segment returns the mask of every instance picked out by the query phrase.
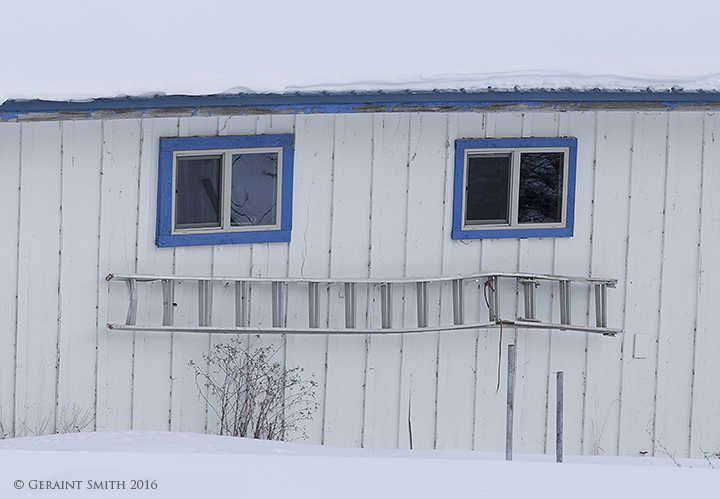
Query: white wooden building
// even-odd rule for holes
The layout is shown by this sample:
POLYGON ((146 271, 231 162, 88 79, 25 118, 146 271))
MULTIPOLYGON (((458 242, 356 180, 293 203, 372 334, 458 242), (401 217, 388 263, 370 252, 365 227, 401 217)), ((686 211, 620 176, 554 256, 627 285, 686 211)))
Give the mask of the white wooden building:
POLYGON ((95 430, 215 431, 215 418, 200 398, 188 364, 236 331, 281 327, 288 335, 263 335, 264 342, 286 340, 282 359, 315 375, 319 408, 307 427, 310 443, 361 447, 503 451, 505 443, 506 345, 517 347, 515 452, 554 453, 555 371, 565 372, 565 451, 574 454, 705 456, 720 451, 720 334, 720 222, 720 119, 718 94, 685 92, 505 92, 461 92, 294 94, 96 100, 85 102, 6 101, 0 108, 0 169, 2 173, 0 270, 0 408, 5 428, 40 427, 47 418, 51 432, 71 407, 92 408, 95 430), (260 232, 235 222, 226 205, 214 210, 221 227, 180 214, 177 156, 201 161, 209 154, 241 154, 241 150, 283 158, 274 191, 282 206, 260 232), (507 165, 504 199, 505 219, 468 208, 468 158, 514 158, 528 148, 542 157, 544 146, 564 156, 553 218, 522 221, 522 167, 507 165), (607 291, 606 324, 596 317, 595 282, 575 281, 567 294, 554 280, 488 282, 488 275, 515 273, 615 280, 607 291), (163 305, 162 281, 136 282, 138 296, 136 316, 129 318, 126 284, 117 276, 163 276, 174 285, 174 306, 163 305), (234 279, 201 284, 167 277, 275 278, 284 294, 273 300, 269 282, 248 282, 241 318, 234 279), (353 308, 356 334, 346 334, 346 281, 358 281, 353 308), (498 300, 502 329, 489 318, 489 294, 498 300), (310 281, 317 281, 317 309, 308 304, 310 281), (534 312, 527 309, 526 290, 534 290, 534 312), (463 289, 460 321, 456 285, 463 289), (456 276, 477 276, 454 285, 456 276), (532 318, 555 327, 537 328, 532 318), (489 327, 458 328, 459 323, 489 327))

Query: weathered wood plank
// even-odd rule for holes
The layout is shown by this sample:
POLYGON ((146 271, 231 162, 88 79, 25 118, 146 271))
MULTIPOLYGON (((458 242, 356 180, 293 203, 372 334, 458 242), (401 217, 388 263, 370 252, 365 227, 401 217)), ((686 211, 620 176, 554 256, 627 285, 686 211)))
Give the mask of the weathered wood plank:
POLYGON ((624 358, 621 404, 619 454, 626 455, 653 452, 653 423, 655 415, 654 402, 656 378, 657 345, 659 325, 660 283, 662 248, 668 115, 663 113, 644 113, 636 115, 633 137, 631 180, 631 197, 628 240, 627 283, 625 326, 625 352, 632 334, 649 334, 649 353, 647 358, 635 359, 628 354, 624 358))
MULTIPOLYGON (((375 115, 373 126, 372 202, 371 213, 370 277, 404 277, 407 217, 408 154, 410 127, 410 118, 408 114, 396 115, 375 115)), ((369 336, 363 443, 363 447, 376 448, 389 447, 394 448, 398 447, 399 427, 402 413, 399 400, 402 344, 402 335, 369 336)), ((375 290, 374 299, 379 300, 379 292, 375 290)), ((375 327, 379 326, 379 317, 375 317, 375 327)))
MULTIPOLYGON (((627 250, 631 162, 634 113, 597 113, 597 120, 595 177, 593 199, 592 251, 589 262, 590 275, 618 278, 618 287, 608 292, 608 319, 614 327, 621 327, 624 313, 625 283, 624 279, 627 250)), ((582 453, 587 454, 601 454, 616 455, 619 427, 621 381, 623 356, 632 355, 623 346, 623 336, 611 337, 588 335, 588 357, 583 444, 582 453)), ((588 315, 589 324, 595 324, 594 295, 591 293, 588 315)))
MULTIPOLYGON (((446 163, 447 121, 446 115, 412 114, 410 120, 410 137, 409 160, 406 277, 440 274, 442 267, 443 232, 439 230, 445 217, 442 207, 445 197, 445 170, 441 165, 446 163)), ((407 409, 412 425, 412 449, 435 449, 437 437, 437 399, 439 337, 437 333, 406 334, 403 340, 403 351, 400 401, 401 421, 407 409)), ((405 296, 405 323, 415 322, 417 316, 414 293, 405 296)), ((440 313, 438 298, 430 300, 429 315, 436 322, 440 313)), ((400 435, 400 447, 405 448, 410 441, 409 428, 403 424, 400 435)))
POLYGON ((717 395, 720 384, 720 370, 716 367, 720 356, 720 336, 716 333, 720 322, 720 309, 717 305, 717 298, 720 294, 720 261, 717 257, 720 244, 720 192, 720 142, 716 137, 720 124, 720 114, 707 114, 704 118, 702 170, 701 187, 701 216, 699 256, 698 313, 695 348, 694 378, 692 387, 691 428, 691 457, 704 457, 720 451, 720 434, 717 415, 720 414, 720 399, 717 395))
POLYGON ((684 457, 689 455, 693 373, 694 341, 697 318, 698 260, 700 217, 700 199, 703 129, 703 113, 673 113, 669 115, 665 217, 661 291, 657 378, 655 437, 656 454, 661 455, 666 452, 684 457))
MULTIPOLYGON (((458 334, 439 334, 437 426, 436 449, 472 450, 475 420, 476 375, 478 330, 458 334)), ((447 130, 447 147, 445 160, 442 271, 443 275, 465 274, 478 271, 480 267, 480 257, 481 241, 455 241, 451 240, 453 196, 453 181, 455 172, 454 140, 461 137, 484 137, 485 131, 484 114, 470 114, 466 116, 448 115, 447 130)), ((441 312, 443 323, 453 323, 453 294, 451 285, 444 285, 440 298, 442 308, 441 312)), ((467 291, 470 287, 478 288, 473 284, 464 284, 464 291, 468 299, 462 304, 466 306, 466 318, 468 322, 479 319, 477 295, 467 291)))
MULTIPOLYGON (((103 122, 101 206, 99 279, 103 279, 109 273, 133 272, 136 267, 139 158, 141 129, 139 120, 111 120, 103 122)), ((119 430, 130 429, 132 423, 133 397, 134 352, 135 334, 118 334, 105 328, 104 323, 119 321, 124 322, 127 308, 127 298, 125 286, 118 283, 107 283, 101 280, 99 284, 98 335, 98 404, 97 427, 102 430, 119 430)))
MULTIPOLYGON (((330 268, 330 275, 334 277, 367 276, 370 238, 370 206, 372 143, 372 115, 337 115, 334 142, 333 196, 330 268)), ((366 360, 366 337, 330 337, 328 341, 324 439, 323 443, 328 445, 359 446, 362 440, 366 360)), ((340 298, 336 291, 332 310, 342 310, 340 298)), ((358 311, 366 310, 362 297, 358 295, 358 311)), ((365 320, 359 319, 357 324, 363 324, 365 320)))
POLYGON ((51 122, 22 125, 22 152, 19 242, 17 351, 16 402, 16 426, 26 426, 30 433, 47 432, 54 430, 57 373, 58 297, 60 236, 61 156, 61 133, 60 124, 51 122))
POLYGON ((96 231, 100 217, 100 172, 102 136, 102 125, 100 121, 69 122, 62 123, 62 215, 60 277, 59 363, 57 405, 58 423, 63 426, 71 423, 74 416, 89 416, 87 430, 93 430, 95 411, 97 326, 96 315, 98 281, 98 236, 96 231))
POLYGON ((17 292, 18 288, 18 255, 21 173, 21 125, 14 123, 0 123, 0 171, 2 171, 6 187, 0 197, 0 211, 3 215, 0 219, 0 232, 5 235, 7 243, 0 245, 0 331, 4 332, 0 337, 0 423, 2 427, 0 435, 12 434, 15 422, 16 370, 16 346, 18 310, 17 292))
MULTIPOLYGON (((159 145, 160 138, 178 136, 178 118, 166 118, 141 121, 138 205, 138 226, 137 269, 139 273, 166 275, 173 275, 174 253, 172 248, 157 248, 155 244, 157 212, 157 193, 159 145)), ((133 382, 133 428, 147 430, 170 430, 172 335, 137 334, 134 353, 135 363, 133 382)), ((163 299, 161 282, 145 285, 144 306, 140 307, 138 313, 154 324, 161 324, 163 299)))
MULTIPOLYGON (((293 214, 293 232, 289 256, 289 275, 303 277, 328 277, 330 270, 332 195, 333 150, 331 146, 334 134, 335 117, 325 115, 299 116, 296 125, 295 176, 294 193, 296 209, 293 214), (314 201, 302 202, 303 198, 314 201)), ((290 367, 301 366, 307 376, 313 375, 318 385, 315 391, 316 402, 320 405, 312 417, 305 425, 309 443, 322 444, 323 437, 328 335, 288 335, 286 364, 290 367)), ((318 319, 319 325, 326 325, 328 321, 327 298, 328 290, 322 287, 319 291, 320 306, 318 319)), ((297 324, 307 325, 309 312, 298 313, 287 320, 295 320, 297 324)))

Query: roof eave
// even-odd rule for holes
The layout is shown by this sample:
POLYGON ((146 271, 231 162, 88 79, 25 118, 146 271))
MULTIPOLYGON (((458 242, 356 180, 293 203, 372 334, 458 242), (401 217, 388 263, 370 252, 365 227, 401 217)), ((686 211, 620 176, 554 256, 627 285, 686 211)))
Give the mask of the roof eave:
POLYGON ((714 91, 671 89, 663 91, 648 89, 643 90, 567 89, 545 89, 525 90, 516 88, 507 90, 489 89, 480 91, 474 90, 310 92, 277 93, 273 94, 246 93, 207 95, 158 95, 130 97, 101 98, 83 101, 9 100, 0 105, 0 121, 14 121, 60 119, 86 119, 109 117, 139 116, 254 114, 289 114, 444 111, 470 111, 520 109, 647 109, 720 108, 720 92, 714 91))

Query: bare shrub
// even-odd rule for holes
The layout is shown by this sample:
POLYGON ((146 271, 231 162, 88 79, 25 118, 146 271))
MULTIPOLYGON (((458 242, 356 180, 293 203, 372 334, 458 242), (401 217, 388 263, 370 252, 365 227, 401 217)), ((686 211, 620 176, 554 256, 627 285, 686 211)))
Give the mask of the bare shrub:
POLYGON ((208 369, 201 367, 193 361, 189 363, 193 369, 200 394, 219 418, 219 434, 270 440, 286 440, 289 433, 299 433, 301 439, 306 437, 302 422, 311 418, 317 404, 314 400, 314 388, 318 385, 311 377, 305 380, 302 376, 303 370, 298 366, 286 370, 274 357, 281 347, 263 346, 257 336, 252 342, 244 342, 239 338, 234 338, 229 343, 215 345, 208 355, 202 354, 208 369), (208 389, 207 394, 203 387, 208 389))
POLYGON ((94 418, 93 408, 91 407, 84 410, 75 404, 71 405, 67 405, 63 406, 57 416, 57 421, 53 429, 53 423, 55 420, 55 412, 48 413, 39 423, 31 426, 24 420, 19 420, 17 427, 12 431, 11 426, 7 424, 2 416, 2 411, 0 411, 0 439, 17 437, 34 436, 53 434, 80 433, 93 424, 94 418))

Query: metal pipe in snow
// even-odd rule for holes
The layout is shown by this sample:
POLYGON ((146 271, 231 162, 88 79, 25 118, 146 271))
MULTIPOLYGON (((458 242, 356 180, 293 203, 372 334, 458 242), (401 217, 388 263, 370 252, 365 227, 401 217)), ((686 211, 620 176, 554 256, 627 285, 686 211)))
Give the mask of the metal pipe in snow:
POLYGON ((563 372, 559 370, 556 374, 556 462, 561 463, 563 460, 563 372))
POLYGON ((515 355, 515 345, 508 345, 508 361, 507 384, 507 402, 506 425, 506 460, 512 460, 513 430, 514 393, 515 385, 515 355))

